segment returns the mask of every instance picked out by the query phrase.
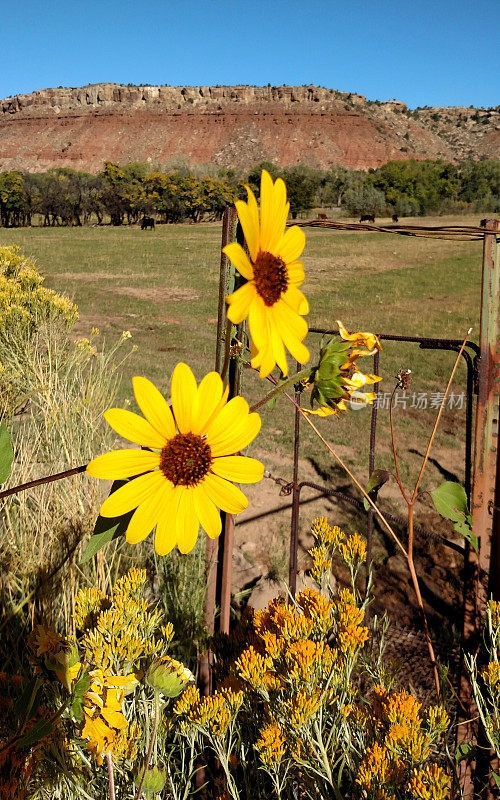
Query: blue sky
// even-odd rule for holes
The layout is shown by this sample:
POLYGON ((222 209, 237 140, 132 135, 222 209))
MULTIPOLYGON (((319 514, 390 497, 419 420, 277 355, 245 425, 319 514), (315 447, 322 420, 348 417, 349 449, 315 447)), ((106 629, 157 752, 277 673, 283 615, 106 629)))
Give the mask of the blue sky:
POLYGON ((248 84, 314 84, 364 94, 369 99, 401 99, 412 107, 426 105, 492 106, 500 103, 498 9, 497 0, 420 0, 397 2, 393 0, 300 0, 150 0, 141 3, 136 0, 47 0, 0 0, 2 67, 0 74, 0 98, 53 86, 76 86, 98 82, 141 83, 180 85, 248 84))

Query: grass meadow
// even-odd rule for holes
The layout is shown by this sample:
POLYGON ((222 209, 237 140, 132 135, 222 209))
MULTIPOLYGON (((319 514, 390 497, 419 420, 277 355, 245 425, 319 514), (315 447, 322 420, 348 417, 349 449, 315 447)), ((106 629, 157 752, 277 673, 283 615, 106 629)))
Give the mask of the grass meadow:
MULTIPOLYGON (((158 226, 154 232, 142 232, 138 226, 117 228, 108 227, 0 229, 0 245, 18 244, 46 278, 46 285, 68 295, 79 307, 78 335, 86 336, 95 325, 107 340, 116 340, 124 329, 130 331, 137 349, 124 364, 120 399, 135 408, 130 378, 137 373, 149 377, 167 395, 172 368, 180 360, 188 362, 199 379, 214 366, 221 224, 207 223, 195 225, 158 226)), ((304 291, 310 302, 309 326, 335 328, 337 318, 350 330, 463 339, 468 328, 473 327, 472 339, 478 340, 482 242, 455 242, 382 234, 306 229, 304 291)), ((412 382, 406 409, 398 406, 395 415, 403 481, 415 478, 437 410, 410 408, 412 393, 443 392, 455 357, 451 352, 421 350, 414 344, 386 343, 380 357, 381 391, 392 392, 398 369, 411 368, 412 382)), ((282 397, 274 410, 262 409, 263 429, 249 454, 262 458, 272 473, 292 479, 293 408, 282 397)), ((318 422, 323 433, 362 480, 367 481, 370 414, 367 409, 318 422)), ((444 480, 443 469, 463 480, 464 411, 457 408, 445 411, 423 486, 428 490, 444 480)), ((304 427, 301 451, 301 479, 347 488, 350 480, 332 463, 328 454, 304 427)), ((243 541, 262 527, 257 518, 276 507, 289 508, 289 498, 279 498, 276 485, 266 480, 251 490, 251 506, 242 518, 237 540, 243 541)), ((334 510, 324 499, 313 502, 301 517, 302 544, 311 515, 326 512, 333 524, 341 524, 351 514, 352 523, 362 525, 349 509, 334 510)), ((379 411, 376 468, 392 465, 387 410, 379 411)), ((264 535, 263 549, 280 553, 285 563, 288 516, 277 515, 274 524, 275 547, 264 535)), ((260 397, 264 389, 254 373, 244 372, 244 393, 250 403, 260 397)), ((407 220, 415 224, 477 224, 477 218, 443 217, 407 220)), ((457 394, 465 390, 466 368, 459 366, 453 390, 457 394)), ((430 502, 424 501, 418 521, 425 523, 434 518, 430 502)), ((308 342, 314 363, 320 337, 309 335, 308 342)), ((390 507, 402 509, 393 488, 386 492, 390 507)), ((390 550, 390 544, 379 540, 380 556, 390 550)), ((372 360, 367 358, 361 368, 371 372, 372 360)))

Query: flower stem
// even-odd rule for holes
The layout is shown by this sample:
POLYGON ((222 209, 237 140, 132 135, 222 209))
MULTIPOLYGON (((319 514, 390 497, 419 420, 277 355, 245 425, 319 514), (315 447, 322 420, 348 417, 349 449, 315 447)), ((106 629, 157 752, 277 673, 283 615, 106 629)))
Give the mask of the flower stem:
POLYGON ((470 328, 463 342, 459 351, 445 390, 438 412, 423 461, 415 486, 411 501, 414 502, 416 498, 420 482, 428 460, 431 448, 444 407, 456 370, 472 329, 470 328))
POLYGON ((140 800, 141 795, 147 771, 151 760, 154 744, 159 723, 160 713, 159 696, 159 692, 155 690, 154 697, 154 722, 147 754, 142 776, 134 800, 140 800))
POLYGON ((406 551, 396 534, 378 507, 369 496, 365 490, 340 457, 322 435, 319 430, 290 395, 285 392, 285 396, 299 409, 303 417, 340 465, 350 477, 353 482, 357 486, 378 516, 383 524, 386 528, 403 554, 407 557, 406 551))
POLYGON ((223 382, 225 381, 227 374, 229 366, 231 343, 232 322, 228 318, 226 324, 225 338, 225 342, 224 359, 223 366, 221 372, 221 377, 223 382))
POLYGON ((290 386, 306 378, 310 378, 314 370, 307 368, 296 373, 283 382, 278 384, 273 390, 249 409, 250 413, 254 412, 277 396, 290 386))
POLYGON ((109 792, 110 800, 116 800, 115 788, 114 779, 114 775, 112 757, 111 752, 107 752, 105 756, 106 760, 108 774, 109 786, 109 792))
POLYGON ((76 467, 65 470, 65 471, 34 480, 11 488, 0 492, 0 499, 40 485, 48 483, 86 471, 87 464, 76 467))

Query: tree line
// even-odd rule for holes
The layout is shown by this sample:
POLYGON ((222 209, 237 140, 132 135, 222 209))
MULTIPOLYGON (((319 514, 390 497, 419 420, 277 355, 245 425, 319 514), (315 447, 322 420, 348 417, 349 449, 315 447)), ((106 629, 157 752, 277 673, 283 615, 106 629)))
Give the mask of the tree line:
POLYGON ((154 215, 158 221, 168 223, 220 219, 225 208, 246 194, 244 186, 247 182, 258 195, 261 171, 264 166, 274 178, 281 176, 286 182, 292 217, 309 212, 313 207, 342 208, 347 215, 372 214, 378 216, 395 213, 401 216, 469 212, 500 212, 500 160, 490 160, 454 164, 439 160, 390 161, 381 167, 367 172, 334 165, 328 170, 317 170, 301 165, 282 169, 268 162, 261 162, 246 174, 227 168, 206 167, 206 173, 198 176, 184 166, 168 173, 144 163, 132 162, 123 167, 107 160, 102 171, 96 175, 63 167, 35 174, 16 170, 0 172, 0 225, 6 227, 27 226, 36 221, 43 225, 83 225, 91 223, 119 225, 137 223, 141 217, 154 215))

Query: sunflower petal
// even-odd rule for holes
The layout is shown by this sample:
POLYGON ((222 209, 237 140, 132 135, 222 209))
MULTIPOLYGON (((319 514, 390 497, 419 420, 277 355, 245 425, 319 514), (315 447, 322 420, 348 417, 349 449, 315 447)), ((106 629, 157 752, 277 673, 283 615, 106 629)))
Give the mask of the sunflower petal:
POLYGON ((209 372, 202 380, 198 388, 197 393, 193 401, 192 410, 191 431, 195 434, 204 434, 209 421, 221 402, 223 394, 223 383, 219 374, 215 372, 209 372))
POLYGON ((177 486, 172 488, 172 492, 167 495, 165 502, 162 507, 156 528, 155 539, 155 549, 158 555, 164 556, 171 552, 176 544, 176 520, 179 504, 184 487, 177 486))
POLYGON ((285 229, 289 211, 289 204, 286 199, 286 187, 284 181, 278 177, 274 185, 274 218, 269 240, 269 250, 273 255, 277 254, 277 248, 285 229))
POLYGON ((288 283, 289 287, 299 287, 303 283, 305 279, 305 275, 302 261, 294 261, 286 266, 287 271, 288 283))
POLYGON ((167 480, 161 471, 149 472, 134 479, 118 489, 110 495, 104 502, 100 511, 100 515, 106 517, 111 517, 120 516, 127 513, 138 506, 147 499, 152 497, 156 491, 160 490, 165 481, 167 480))
POLYGON ((271 336, 271 344, 274 360, 280 369, 285 378, 288 374, 288 366, 282 337, 273 315, 271 314, 269 319, 271 336))
POLYGON ((245 279, 249 281, 254 278, 254 273, 252 265, 247 254, 240 244, 232 242, 222 249, 222 252, 229 258, 231 262, 245 279))
POLYGON ((159 466, 160 458, 159 454, 144 450, 132 449, 124 449, 115 451, 101 455, 93 459, 87 466, 86 472, 93 477, 109 480, 114 480, 123 479, 139 475, 145 472, 151 471, 159 466))
POLYGON ((128 526, 126 533, 126 539, 128 543, 135 544, 141 541, 149 535, 157 523, 162 508, 167 498, 173 490, 173 485, 165 479, 163 484, 152 496, 141 503, 133 514, 128 526))
POLYGON ((174 369, 172 376, 171 383, 172 404, 175 421, 180 433, 188 433, 191 429, 192 409, 193 401, 197 392, 197 386, 195 378, 189 366, 182 362, 179 362, 174 369))
POLYGON ((228 317, 233 324, 238 324, 248 317, 250 306, 257 295, 254 282, 247 282, 230 295, 225 298, 229 306, 227 313, 228 317))
POLYGON ((249 444, 259 432, 261 425, 260 416, 256 413, 248 414, 248 403, 242 397, 235 397, 229 401, 219 414, 212 420, 206 431, 207 440, 214 458, 220 456, 230 455, 241 450, 249 444))
POLYGON ((288 346, 289 339, 297 339, 300 343, 306 337, 308 330, 308 322, 284 301, 281 299, 271 308, 271 313, 274 320, 278 327, 286 346, 290 349, 288 346))
POLYGON ((224 479, 216 475, 210 473, 205 476, 203 484, 206 489, 208 495, 217 507, 228 513, 235 514, 240 513, 248 507, 248 500, 238 487, 224 479))
POLYGON ((277 255, 287 264, 297 260, 304 249, 305 245, 305 235, 302 229, 295 225, 287 229, 277 247, 277 255))
POLYGON ((253 458, 241 456, 227 456, 214 459, 211 466, 211 471, 220 477, 236 483, 254 483, 258 482, 263 478, 264 466, 261 462, 253 458))
POLYGON ((261 297, 257 294, 250 306, 248 319, 250 332, 252 340, 258 350, 264 348, 269 339, 269 325, 267 313, 267 309, 261 297))
POLYGON ((113 711, 105 707, 101 710, 101 714, 104 720, 113 728, 120 730, 126 726, 127 722, 123 714, 119 711, 113 711))
POLYGON ((282 300, 300 315, 304 315, 309 313, 309 304, 303 293, 295 286, 289 286, 286 292, 281 297, 282 300))
POLYGON ((193 498, 195 511, 199 519, 201 526, 209 538, 214 539, 220 535, 222 528, 220 513, 218 509, 208 495, 203 483, 201 483, 195 487, 193 498))
POLYGON ((195 546, 199 530, 199 520, 195 511, 194 500, 194 489, 190 488, 184 487, 180 499, 175 522, 176 526, 176 536, 178 549, 183 554, 189 553, 195 546))
POLYGON ((274 197, 274 187, 272 178, 264 168, 261 174, 260 199, 260 250, 269 252, 269 244, 271 236, 275 210, 273 201, 274 197))
POLYGON ((236 201, 235 205, 249 251, 252 262, 255 262, 259 248, 259 235, 258 212, 257 213, 257 219, 255 219, 255 214, 252 207, 250 199, 251 195, 254 199, 256 209, 256 201, 250 189, 246 189, 249 193, 249 199, 248 204, 243 201, 236 201))
POLYGON ((122 437, 141 446, 152 447, 161 449, 165 443, 165 438, 153 428, 149 422, 133 412, 123 409, 113 408, 104 412, 104 416, 109 425, 122 437))
POLYGON ((138 404, 146 419, 165 440, 172 438, 176 433, 175 425, 171 410, 166 400, 161 393, 153 383, 144 377, 136 376, 132 378, 135 397, 138 404))

